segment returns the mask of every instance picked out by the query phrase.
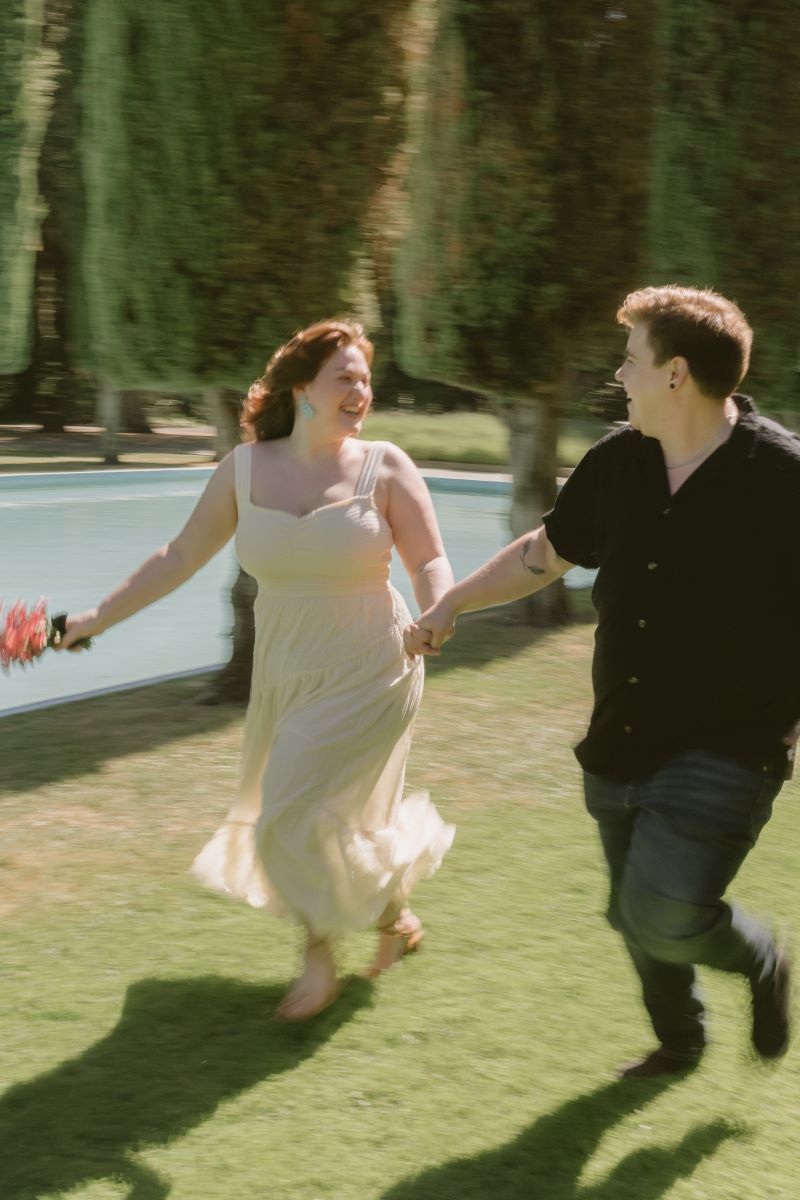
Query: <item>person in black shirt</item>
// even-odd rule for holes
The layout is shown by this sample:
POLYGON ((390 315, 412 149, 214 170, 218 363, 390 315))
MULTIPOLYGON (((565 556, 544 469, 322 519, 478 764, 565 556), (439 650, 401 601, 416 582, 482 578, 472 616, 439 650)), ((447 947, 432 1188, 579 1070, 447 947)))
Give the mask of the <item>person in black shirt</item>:
POLYGON ((597 442, 573 471, 539 528, 517 540, 445 595, 406 632, 408 652, 436 654, 454 630, 456 615, 521 598, 559 578, 574 564, 598 569, 592 597, 599 615, 593 671, 595 702, 587 734, 575 750, 584 772, 587 809, 596 820, 610 875, 609 921, 622 934, 638 975, 659 1047, 619 1071, 623 1078, 681 1072, 698 1063, 706 1041, 702 1004, 695 982, 696 963, 743 975, 751 985, 753 1046, 764 1059, 781 1056, 789 1042, 789 959, 764 925, 722 897, 768 819, 789 765, 800 712, 800 559, 795 546, 800 520, 800 439, 758 414, 751 400, 735 392, 748 368, 752 332, 738 306, 712 291, 668 286, 629 294, 616 316, 629 332, 624 361, 616 374, 628 397, 629 423, 597 442))

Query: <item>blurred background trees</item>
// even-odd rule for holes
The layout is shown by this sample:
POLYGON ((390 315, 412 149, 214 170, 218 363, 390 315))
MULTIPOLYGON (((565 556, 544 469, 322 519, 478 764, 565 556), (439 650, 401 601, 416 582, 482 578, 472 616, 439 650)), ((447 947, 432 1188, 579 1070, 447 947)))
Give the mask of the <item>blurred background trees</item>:
POLYGON ((6 418, 50 424, 91 415, 93 388, 194 396, 197 414, 219 389, 237 396, 288 331, 325 311, 355 310, 368 320, 380 347, 376 373, 387 398, 400 391, 447 408, 460 394, 489 395, 514 430, 515 527, 545 501, 548 435, 536 432, 574 393, 613 365, 608 332, 616 301, 629 285, 675 279, 709 284, 734 293, 757 327, 753 380, 782 408, 797 407, 798 125, 800 58, 793 0, 660 0, 653 6, 592 0, 495 0, 396 0, 357 6, 346 0, 222 0, 215 4, 173 0, 9 0, 0 14, 0 371, 14 377, 1 399, 6 418), (531 455, 543 458, 536 486, 529 479, 531 455))
POLYGON ((240 389, 260 372, 272 348, 312 315, 356 304, 357 272, 368 205, 402 133, 402 78, 396 31, 409 5, 402 0, 383 3, 366 21, 362 8, 350 0, 265 4, 260 0, 151 0, 88 0, 85 124, 82 153, 87 192, 87 216, 82 262, 87 285, 88 335, 82 353, 96 374, 122 387, 155 387, 194 392, 207 387, 240 389))
MULTIPOLYGON (((649 95, 653 73, 653 23, 638 5, 634 15, 608 10, 605 1, 564 0, 558 5, 527 0, 496 0, 490 7, 467 0, 441 0, 437 33, 430 57, 419 148, 412 175, 410 232, 398 260, 399 344, 402 364, 415 374, 433 373, 442 380, 489 393, 509 421, 513 482, 511 528, 515 536, 535 526, 555 497, 558 431, 568 397, 571 369, 581 363, 599 330, 606 331, 617 300, 640 279, 645 249, 647 173, 643 168, 649 133, 649 95), (618 103, 625 89, 638 98, 635 106, 618 103)), ((554 586, 531 600, 530 608, 552 614, 564 601, 554 586)))
MULTIPOLYGON (((81 145, 87 204, 82 259, 87 318, 80 344, 81 362, 99 380, 110 415, 121 388, 159 388, 201 394, 228 444, 238 440, 226 391, 243 388, 262 371, 271 349, 320 314, 370 306, 369 270, 365 263, 365 227, 371 204, 403 134, 403 57, 399 39, 410 5, 403 0, 382 4, 365 20, 362 5, 351 0, 266 5, 260 0, 151 0, 87 0, 84 135, 81 145)), ((235 617, 234 659, 217 686, 228 696, 249 686, 252 583, 240 575, 233 592, 235 617)))
POLYGON ((800 324, 800 40, 797 35, 797 0, 734 0, 723 6, 711 0, 661 0, 651 184, 652 200, 648 280, 712 286, 738 301, 754 329, 754 352, 746 386, 760 404, 790 421, 799 408, 800 324))
POLYGON ((32 336, 33 284, 34 264, 44 210, 38 180, 40 154, 47 127, 55 64, 44 50, 44 0, 10 0, 0 11, 0 236, 0 373, 9 374, 21 371, 29 361, 32 336))
MULTIPOLYGON (((23 340, 13 333, 7 346, 12 353, 3 355, 3 369, 13 376, 5 382, 0 403, 6 420, 40 423, 45 430, 61 430, 65 422, 91 417, 93 403, 88 382, 79 372, 72 345, 72 331, 82 307, 78 255, 84 220, 78 152, 80 128, 77 90, 81 65, 81 6, 72 0, 26 0, 25 5, 11 5, 19 11, 0 18, 8 23, 5 53, 16 42, 25 46, 21 77, 22 88, 5 112, 18 114, 18 128, 26 130, 20 171, 10 164, 0 186, 17 195, 19 225, 4 247, 17 258, 16 274, 0 280, 0 307, 4 328, 25 329, 23 340)), ((6 87, 17 73, 12 63, 2 74, 6 87)), ((2 151, 14 145, 2 130, 2 151)))

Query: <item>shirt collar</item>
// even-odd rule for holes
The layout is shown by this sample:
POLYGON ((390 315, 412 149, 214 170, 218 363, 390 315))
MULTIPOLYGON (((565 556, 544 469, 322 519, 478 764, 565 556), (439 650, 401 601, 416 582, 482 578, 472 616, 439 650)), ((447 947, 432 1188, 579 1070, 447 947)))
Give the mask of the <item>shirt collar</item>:
POLYGON ((759 414, 756 406, 751 397, 743 394, 735 393, 731 397, 736 405, 738 412, 738 418, 728 442, 732 449, 737 449, 750 458, 755 454, 759 431, 759 414))
MULTIPOLYGON (((758 410, 752 398, 744 394, 734 393, 730 396, 736 406, 738 415, 737 420, 725 445, 736 456, 751 457, 755 454, 760 427, 758 410)), ((658 474, 660 480, 663 467, 663 459, 659 440, 639 434, 640 447, 645 452, 648 472, 657 465, 659 469, 658 474)), ((731 459, 724 454, 718 462, 724 464, 731 459)))
POLYGON ((759 414, 755 404, 751 397, 743 394, 733 393, 730 397, 736 405, 740 418, 753 416, 757 417, 759 414))

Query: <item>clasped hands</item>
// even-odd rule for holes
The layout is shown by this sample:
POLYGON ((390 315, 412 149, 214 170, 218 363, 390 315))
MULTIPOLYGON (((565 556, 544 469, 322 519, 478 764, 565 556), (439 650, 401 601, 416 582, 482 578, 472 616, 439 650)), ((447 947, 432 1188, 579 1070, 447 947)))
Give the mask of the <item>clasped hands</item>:
POLYGON ((445 596, 404 629, 403 634, 404 646, 407 654, 411 657, 422 655, 436 656, 440 654, 442 645, 454 635, 456 614, 445 596))

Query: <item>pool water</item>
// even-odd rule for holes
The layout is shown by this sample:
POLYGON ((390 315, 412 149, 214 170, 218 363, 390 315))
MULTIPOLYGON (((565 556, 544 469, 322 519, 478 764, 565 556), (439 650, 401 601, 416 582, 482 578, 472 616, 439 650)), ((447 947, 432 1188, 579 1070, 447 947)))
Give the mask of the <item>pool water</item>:
MULTIPOLYGON (((79 611, 94 605, 182 527, 212 471, 210 467, 157 470, 96 471, 0 477, 0 546, 0 599, 6 606, 19 598, 30 605, 43 596, 51 611, 79 611)), ((46 654, 25 672, 16 667, 0 678, 0 714, 80 695, 215 666, 227 660, 231 617, 228 594, 236 569, 232 542, 180 589, 103 635, 91 652, 75 655, 46 654)), ((427 478, 456 579, 485 561, 508 541, 509 483, 495 479, 427 478)), ((392 581, 416 612, 408 580, 399 562, 393 561, 392 581)), ((586 582, 577 575, 574 586, 586 582)))

